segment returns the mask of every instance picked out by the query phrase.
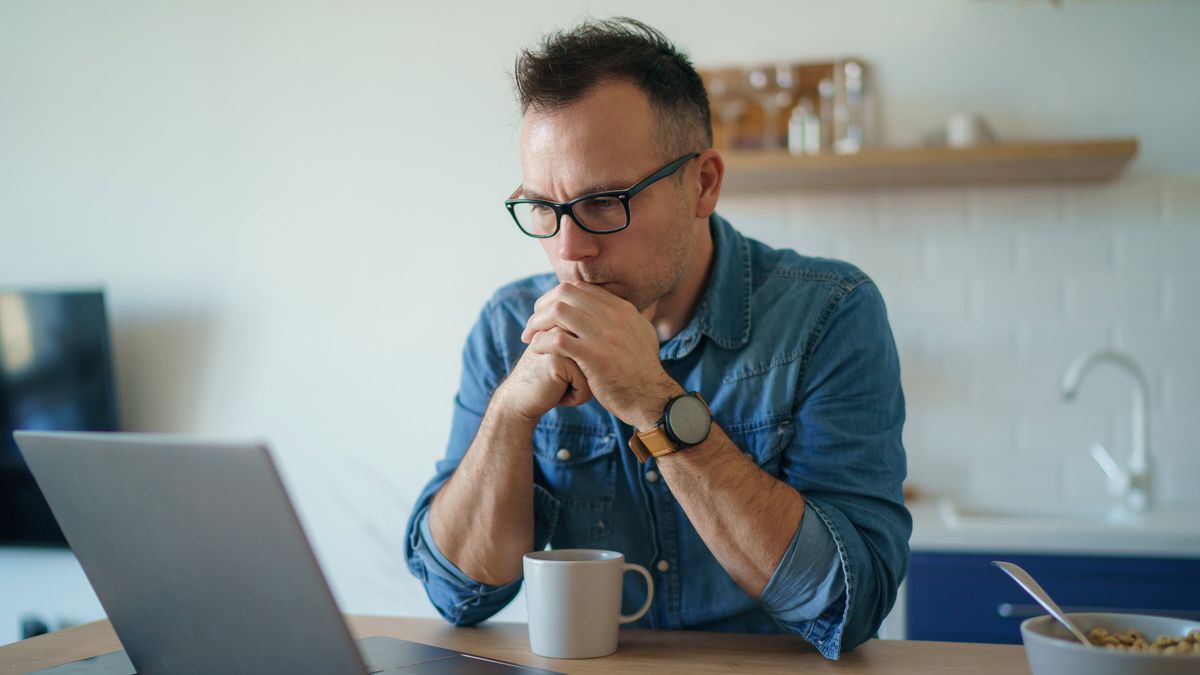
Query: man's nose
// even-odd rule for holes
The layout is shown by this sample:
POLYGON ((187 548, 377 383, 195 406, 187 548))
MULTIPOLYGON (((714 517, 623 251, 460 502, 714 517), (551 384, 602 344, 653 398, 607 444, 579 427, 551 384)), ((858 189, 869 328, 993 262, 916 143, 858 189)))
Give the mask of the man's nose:
POLYGON ((559 231, 557 236, 560 259, 572 261, 582 260, 596 256, 598 252, 598 236, 583 230, 569 215, 564 214, 560 221, 559 231))

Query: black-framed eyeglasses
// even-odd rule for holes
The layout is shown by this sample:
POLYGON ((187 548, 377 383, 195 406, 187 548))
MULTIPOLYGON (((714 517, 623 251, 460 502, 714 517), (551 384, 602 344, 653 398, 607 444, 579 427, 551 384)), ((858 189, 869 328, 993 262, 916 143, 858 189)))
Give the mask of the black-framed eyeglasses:
MULTIPOLYGON (((563 214, 569 215, 574 222, 585 231, 596 234, 611 234, 627 228, 631 219, 629 202, 634 196, 654 183, 675 173, 688 161, 699 156, 700 152, 693 152, 671 162, 628 189, 594 193, 581 196, 564 203, 538 199, 521 199, 511 198, 505 201, 505 206, 522 232, 528 236, 541 239, 553 237, 559 230, 563 214)), ((514 195, 520 192, 520 187, 514 195)))

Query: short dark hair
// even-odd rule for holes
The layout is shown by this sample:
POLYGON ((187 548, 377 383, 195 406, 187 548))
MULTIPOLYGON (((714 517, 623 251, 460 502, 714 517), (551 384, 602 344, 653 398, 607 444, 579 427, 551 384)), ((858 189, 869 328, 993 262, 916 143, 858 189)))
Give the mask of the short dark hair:
POLYGON ((661 32, 639 21, 624 16, 606 20, 589 20, 571 29, 554 32, 544 36, 537 49, 523 49, 515 62, 515 80, 521 112, 558 110, 580 99, 594 86, 607 79, 626 79, 639 87, 648 97, 652 107, 659 115, 657 130, 659 145, 668 158, 712 145, 712 126, 707 94, 701 78, 686 55, 675 47, 661 32))

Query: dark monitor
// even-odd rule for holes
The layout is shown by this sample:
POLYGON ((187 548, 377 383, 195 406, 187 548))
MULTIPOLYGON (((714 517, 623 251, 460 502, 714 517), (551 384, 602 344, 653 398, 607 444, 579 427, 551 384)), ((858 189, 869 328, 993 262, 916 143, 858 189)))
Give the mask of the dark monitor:
POLYGON ((118 428, 110 339, 103 291, 25 291, 0 289, 0 545, 66 546, 66 542, 13 440, 13 430, 114 431, 118 428))

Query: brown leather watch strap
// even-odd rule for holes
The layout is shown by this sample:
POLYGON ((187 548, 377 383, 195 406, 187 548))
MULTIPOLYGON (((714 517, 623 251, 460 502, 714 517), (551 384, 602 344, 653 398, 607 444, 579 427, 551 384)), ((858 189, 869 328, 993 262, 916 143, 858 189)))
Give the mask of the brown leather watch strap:
POLYGON ((678 451, 678 446, 672 441, 664 430, 659 427, 655 428, 645 432, 636 431, 629 439, 629 445, 631 449, 638 458, 639 462, 644 464, 650 456, 659 457, 678 451))

